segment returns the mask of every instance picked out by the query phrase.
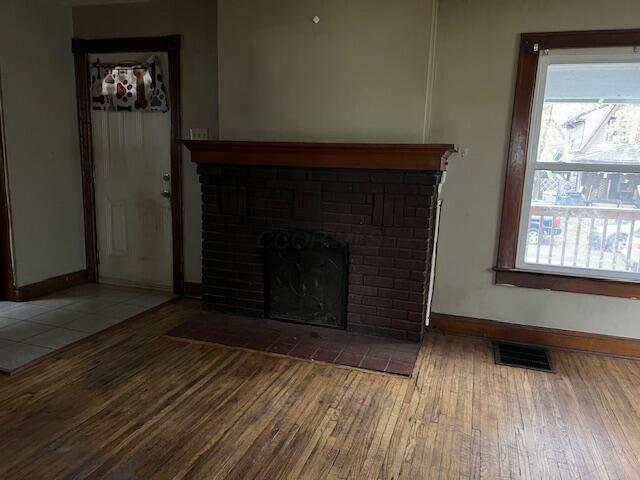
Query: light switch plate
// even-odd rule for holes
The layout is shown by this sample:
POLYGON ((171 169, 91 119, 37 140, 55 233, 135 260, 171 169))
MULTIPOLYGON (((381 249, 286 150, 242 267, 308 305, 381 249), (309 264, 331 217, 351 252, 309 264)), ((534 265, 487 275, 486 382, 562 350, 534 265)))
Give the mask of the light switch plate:
POLYGON ((191 128, 190 131, 190 139, 193 140, 208 140, 209 138, 208 132, 208 128, 191 128))

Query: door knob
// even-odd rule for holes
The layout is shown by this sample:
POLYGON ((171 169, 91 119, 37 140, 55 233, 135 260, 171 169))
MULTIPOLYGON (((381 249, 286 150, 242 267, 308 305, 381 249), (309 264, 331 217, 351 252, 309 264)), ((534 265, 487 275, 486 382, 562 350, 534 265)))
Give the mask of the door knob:
POLYGON ((160 195, 166 198, 170 198, 171 196, 171 192, 168 190, 163 190, 160 195))
POLYGON ((164 181, 169 181, 170 179, 170 174, 168 173, 163 173, 162 177, 164 181))

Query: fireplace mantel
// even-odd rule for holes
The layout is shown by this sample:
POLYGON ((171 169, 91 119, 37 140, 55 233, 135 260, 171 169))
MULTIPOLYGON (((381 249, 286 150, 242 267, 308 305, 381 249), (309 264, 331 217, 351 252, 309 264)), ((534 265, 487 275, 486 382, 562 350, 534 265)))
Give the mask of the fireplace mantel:
POLYGON ((261 318, 276 318, 342 328, 355 332, 419 341, 423 336, 429 286, 437 207, 438 190, 449 155, 454 151, 454 145, 294 143, 184 140, 180 142, 191 150, 192 161, 197 162, 202 196, 203 309, 261 318), (304 250, 297 242, 291 262, 274 266, 268 239, 277 237, 278 258, 287 258, 282 238, 308 238, 345 245, 345 254, 340 256, 338 251, 312 248, 304 250), (290 277, 295 295, 287 302, 282 301, 287 294, 272 286, 283 284, 282 276, 293 263, 297 265, 311 265, 315 277, 312 289, 303 289, 296 281, 311 283, 310 277, 296 272, 290 277), (345 267, 343 284, 335 285, 326 279, 336 274, 322 269, 329 264, 345 267), (310 305, 303 302, 300 291, 309 292, 310 305), (331 315, 326 315, 328 305, 334 305, 331 315), (323 255, 330 260, 317 259, 323 255))
POLYGON ((447 158, 456 150, 453 144, 388 144, 265 142, 229 141, 206 141, 182 140, 178 142, 190 149, 192 161, 198 164, 227 165, 244 165, 325 168, 360 169, 381 169, 415 171, 445 171, 447 158))

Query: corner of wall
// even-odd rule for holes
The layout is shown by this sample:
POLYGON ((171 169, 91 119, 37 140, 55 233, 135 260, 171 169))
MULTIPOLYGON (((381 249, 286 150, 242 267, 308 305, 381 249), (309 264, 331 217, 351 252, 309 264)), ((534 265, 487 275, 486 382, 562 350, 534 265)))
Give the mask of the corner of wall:
POLYGON ((431 129, 432 101, 432 95, 434 88, 436 73, 437 36, 438 12, 439 0, 432 0, 431 11, 431 21, 429 35, 429 40, 427 62, 427 78, 425 92, 425 100, 423 126, 422 139, 422 143, 427 143, 431 136, 430 127, 431 129))

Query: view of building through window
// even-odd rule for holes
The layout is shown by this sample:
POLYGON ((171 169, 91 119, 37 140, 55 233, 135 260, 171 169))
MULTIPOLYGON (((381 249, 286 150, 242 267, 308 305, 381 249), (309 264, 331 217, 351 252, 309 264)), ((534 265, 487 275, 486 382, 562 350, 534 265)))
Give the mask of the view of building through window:
MULTIPOLYGON (((613 103, 603 98, 585 100, 545 98, 539 112, 536 158, 530 158, 525 197, 526 204, 521 231, 520 245, 521 261, 528 267, 565 271, 577 269, 606 277, 640 277, 640 104, 629 100, 613 103)), ((607 75, 603 75, 602 84, 592 90, 606 93, 607 75)), ((593 68, 585 81, 597 85, 599 75, 593 75, 593 68)), ((554 77, 548 74, 546 90, 554 77)), ((552 85, 550 90, 562 90, 562 86, 552 85)), ((605 65, 610 76, 612 65, 605 65)), ((609 98, 615 98, 614 91, 609 98)))

